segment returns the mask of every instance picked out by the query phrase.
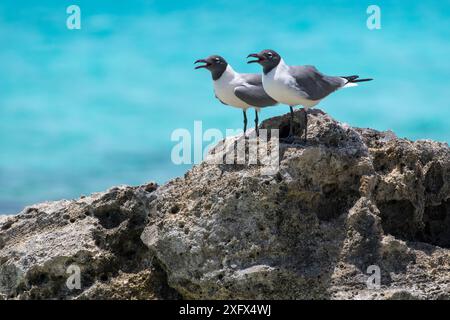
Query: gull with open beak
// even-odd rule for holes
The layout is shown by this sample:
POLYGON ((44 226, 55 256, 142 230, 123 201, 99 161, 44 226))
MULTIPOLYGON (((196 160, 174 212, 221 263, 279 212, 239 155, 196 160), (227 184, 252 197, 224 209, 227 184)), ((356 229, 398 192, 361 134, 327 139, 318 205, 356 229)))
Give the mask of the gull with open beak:
POLYGON ((245 74, 236 72, 227 62, 223 57, 216 55, 212 55, 204 59, 199 59, 194 63, 204 63, 195 67, 195 69, 205 68, 211 72, 214 90, 216 98, 221 102, 226 105, 242 109, 244 118, 244 136, 247 129, 247 116, 246 112, 248 108, 255 108, 255 128, 257 136, 259 135, 258 122, 258 113, 262 107, 275 106, 278 102, 271 98, 264 90, 262 83, 262 76, 259 74, 245 74))
POLYGON ((290 137, 293 133, 292 125, 294 116, 293 111, 293 106, 303 105, 305 111, 304 115, 305 129, 305 143, 307 138, 307 114, 308 108, 314 107, 323 99, 335 91, 341 88, 357 86, 358 82, 370 81, 373 79, 359 79, 358 75, 348 76, 328 76, 321 73, 313 66, 291 66, 286 64, 278 53, 273 50, 264 50, 259 53, 249 54, 247 58, 253 57, 257 59, 249 61, 247 63, 259 63, 263 68, 262 83, 267 94, 278 102, 286 104, 290 106, 291 118, 290 137))

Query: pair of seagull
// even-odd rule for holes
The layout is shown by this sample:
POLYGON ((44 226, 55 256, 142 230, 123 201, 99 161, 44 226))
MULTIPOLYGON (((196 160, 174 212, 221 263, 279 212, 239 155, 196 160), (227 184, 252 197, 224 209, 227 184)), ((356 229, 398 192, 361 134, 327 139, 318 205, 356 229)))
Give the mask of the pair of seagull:
POLYGON ((247 58, 257 58, 247 63, 259 63, 263 70, 262 74, 244 74, 236 72, 222 56, 212 55, 205 59, 199 59, 194 63, 204 63, 195 67, 195 69, 205 68, 211 72, 214 85, 215 97, 224 104, 242 109, 244 118, 244 136, 247 128, 247 108, 255 108, 255 128, 257 136, 259 135, 258 124, 258 113, 261 108, 272 106, 282 103, 290 106, 290 125, 289 138, 293 137, 293 121, 294 117, 293 106, 303 106, 305 120, 304 139, 307 140, 307 109, 314 107, 323 99, 335 91, 342 88, 356 86, 358 82, 365 82, 373 79, 359 79, 358 75, 346 76, 327 76, 320 72, 313 66, 293 66, 287 65, 278 53, 273 50, 264 50, 259 53, 248 54, 247 58))

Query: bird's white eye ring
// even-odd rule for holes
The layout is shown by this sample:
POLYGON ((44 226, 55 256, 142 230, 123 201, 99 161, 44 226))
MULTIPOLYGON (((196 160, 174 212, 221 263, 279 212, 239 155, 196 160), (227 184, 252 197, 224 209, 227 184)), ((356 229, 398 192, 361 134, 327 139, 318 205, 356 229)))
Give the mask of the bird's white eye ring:
POLYGON ((274 55, 270 52, 268 52, 268 56, 271 57, 274 55))
POLYGON ((218 63, 220 62, 220 59, 218 58, 215 59, 217 64, 218 63))

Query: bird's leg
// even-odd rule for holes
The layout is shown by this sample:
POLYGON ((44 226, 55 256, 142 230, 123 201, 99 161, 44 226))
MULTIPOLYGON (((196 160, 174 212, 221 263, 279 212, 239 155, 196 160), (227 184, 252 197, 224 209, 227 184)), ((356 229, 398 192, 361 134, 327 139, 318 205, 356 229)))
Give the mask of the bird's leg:
POLYGON ((244 108, 243 112, 244 120, 244 137, 246 136, 247 122, 247 118, 246 111, 244 108))
POLYGON ((289 134, 286 138, 282 138, 280 141, 289 144, 293 143, 294 139, 294 113, 293 106, 290 106, 290 117, 289 126, 290 126, 289 130, 289 134))
POLYGON ((259 137, 259 133, 258 120, 259 122, 258 115, 258 111, 259 110, 255 109, 255 124, 256 136, 259 137))
POLYGON ((294 118, 294 113, 293 108, 294 107, 290 106, 290 122, 289 137, 293 136, 293 132, 294 118))
POLYGON ((305 134, 304 139, 305 144, 307 141, 307 137, 308 121, 307 110, 308 109, 304 108, 304 127, 305 125, 304 134, 305 134))

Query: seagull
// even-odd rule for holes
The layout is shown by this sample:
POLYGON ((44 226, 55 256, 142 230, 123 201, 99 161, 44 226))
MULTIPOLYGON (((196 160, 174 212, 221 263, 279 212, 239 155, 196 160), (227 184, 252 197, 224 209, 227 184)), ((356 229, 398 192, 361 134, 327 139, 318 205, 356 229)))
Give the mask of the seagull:
POLYGON ((204 59, 200 59, 194 62, 195 64, 200 63, 205 63, 194 68, 196 69, 205 68, 211 72, 214 88, 216 98, 223 104, 242 109, 244 118, 244 136, 247 128, 247 116, 246 112, 248 108, 255 108, 255 128, 257 136, 259 136, 258 121, 258 113, 262 107, 274 106, 278 103, 268 95, 264 90, 262 83, 262 76, 259 74, 245 74, 236 72, 227 62, 224 58, 218 55, 212 55, 204 59))
POLYGON ((300 66, 291 66, 287 65, 278 53, 273 50, 264 50, 259 53, 248 54, 247 58, 252 57, 258 59, 249 61, 247 63, 259 63, 263 68, 263 73, 262 80, 264 89, 271 97, 279 102, 290 106, 291 121, 289 137, 292 137, 293 131, 292 124, 294 116, 293 107, 299 105, 303 106, 305 111, 305 143, 307 138, 307 114, 308 108, 314 107, 323 99, 335 91, 341 88, 357 86, 357 82, 364 82, 374 80, 372 79, 359 79, 358 75, 346 76, 328 76, 321 73, 315 67, 310 65, 300 66))

